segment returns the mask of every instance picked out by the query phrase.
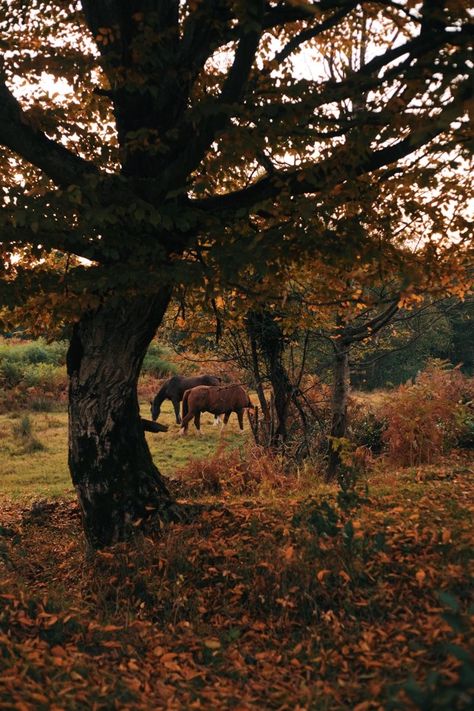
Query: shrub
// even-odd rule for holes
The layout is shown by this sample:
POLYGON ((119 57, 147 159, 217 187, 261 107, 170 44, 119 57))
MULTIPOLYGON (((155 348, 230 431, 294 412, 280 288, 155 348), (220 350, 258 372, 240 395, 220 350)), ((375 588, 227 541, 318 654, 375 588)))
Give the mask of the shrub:
POLYGON ((41 338, 35 341, 17 342, 11 341, 0 343, 0 362, 43 363, 51 363, 57 365, 63 365, 65 362, 67 349, 68 345, 66 341, 59 341, 48 343, 41 338))
POLYGON ((248 448, 235 448, 231 449, 221 445, 212 457, 190 461, 186 466, 178 470, 175 474, 177 487, 180 495, 192 495, 224 493, 241 494, 247 494, 254 493, 268 485, 272 488, 285 488, 288 484, 288 477, 284 471, 282 459, 271 455, 264 448, 255 446, 248 448))
POLYGON ((474 449, 474 411, 471 410, 473 404, 469 403, 459 412, 458 425, 459 431, 456 444, 461 448, 468 449, 474 449))
POLYGON ((381 417, 375 412, 359 405, 355 405, 351 410, 350 437, 355 444, 360 447, 366 447, 372 454, 377 455, 381 453, 384 445, 384 433, 387 428, 387 423, 386 419, 381 417))
POLYGON ((24 383, 26 387, 41 387, 45 390, 54 390, 59 387, 66 387, 66 373, 64 369, 53 364, 44 362, 40 362, 35 364, 30 364, 24 367, 23 376, 24 383))
POLYGON ((6 360, 2 360, 0 363, 0 381, 5 389, 15 388, 22 380, 23 376, 23 368, 18 362, 6 360))
MULTIPOLYGON (((288 459, 298 463, 305 459, 319 464, 320 455, 327 451, 327 438, 329 434, 331 422, 331 391, 330 387, 321 382, 316 375, 306 375, 301 382, 298 394, 298 408, 292 401, 289 408, 287 424, 288 438, 285 444, 285 455, 288 459)), ((275 425, 277 419, 276 413, 273 413, 273 420, 275 425)))
POLYGON ((410 466, 433 462, 457 444, 463 432, 468 432, 469 422, 468 412, 473 395, 473 381, 462 374, 458 368, 452 368, 443 361, 432 361, 424 372, 419 375, 414 384, 401 386, 390 396, 380 410, 380 415, 386 419, 387 425, 383 438, 389 458, 397 464, 410 466))
POLYGON ((149 347, 143 363, 142 373, 152 375, 158 378, 163 378, 168 376, 177 374, 178 370, 175 364, 168 360, 169 354, 164 348, 153 342, 149 347))
POLYGON ((29 400, 42 402, 37 409, 51 409, 45 400, 50 400, 53 404, 64 400, 67 382, 66 371, 64 365, 67 343, 63 341, 49 344, 42 339, 32 342, 0 342, 0 385, 4 386, 0 401, 0 410, 8 410, 13 406, 18 407, 27 405, 29 400))
POLYGON ((31 364, 47 363, 52 361, 49 355, 46 347, 39 343, 35 343, 26 347, 24 353, 24 360, 31 364))

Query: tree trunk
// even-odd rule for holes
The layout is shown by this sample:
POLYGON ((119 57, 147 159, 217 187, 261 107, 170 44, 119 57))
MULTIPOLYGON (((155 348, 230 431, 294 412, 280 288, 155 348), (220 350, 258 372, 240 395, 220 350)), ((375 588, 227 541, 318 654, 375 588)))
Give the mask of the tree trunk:
POLYGON ((131 297, 128 301, 111 299, 98 309, 84 315, 75 326, 68 353, 67 362, 69 378, 69 467, 82 512, 83 524, 87 539, 91 546, 98 548, 124 540, 139 520, 172 510, 173 501, 162 478, 153 462, 145 439, 143 423, 140 419, 137 392, 137 382, 144 356, 169 303, 170 292, 164 289, 156 295, 131 297))
POLYGON ((283 357, 285 349, 285 338, 280 326, 275 320, 273 314, 268 311, 261 312, 249 312, 247 319, 248 334, 256 340, 265 360, 269 378, 273 390, 275 411, 277 416, 277 425, 272 430, 271 446, 279 448, 288 438, 287 423, 289 409, 293 388, 283 362, 283 357))
MULTIPOLYGON (((258 397, 262 413, 263 445, 268 447, 271 441, 272 431, 272 422, 270 410, 263 387, 259 364, 257 342, 252 326, 248 323, 247 332, 249 337, 251 352, 252 371, 255 385, 255 389, 258 397)), ((253 435, 257 444, 262 444, 258 424, 258 419, 256 419, 257 425, 253 435)), ((256 418, 258 417, 256 413, 256 418)))
POLYGON ((333 479, 337 474, 341 463, 340 450, 340 439, 345 437, 347 429, 347 407, 348 401, 350 380, 349 361, 349 347, 343 347, 336 351, 334 370, 334 382, 332 412, 332 422, 330 435, 328 467, 326 476, 328 480, 333 479))

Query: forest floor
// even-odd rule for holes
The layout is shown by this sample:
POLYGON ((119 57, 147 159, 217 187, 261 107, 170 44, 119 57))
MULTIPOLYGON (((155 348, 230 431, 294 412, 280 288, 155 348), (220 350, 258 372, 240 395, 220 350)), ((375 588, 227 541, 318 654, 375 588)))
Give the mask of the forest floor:
MULTIPOLYGON (((263 477, 251 493, 242 486, 238 494, 220 477, 217 493, 204 492, 191 500, 206 505, 190 524, 168 524, 159 537, 144 537, 96 554, 86 550, 77 506, 67 490, 66 478, 48 478, 45 463, 31 463, 46 450, 21 455, 24 469, 8 480, 8 464, 4 462, 3 478, 10 482, 0 499, 0 709, 24 711, 75 709, 262 709, 289 710, 452 709, 473 708, 474 666, 469 651, 473 610, 471 594, 473 478, 466 459, 459 455, 439 466, 394 471, 382 466, 352 496, 339 497, 336 488, 321 484, 317 478, 287 478, 283 486, 263 477), (49 500, 31 507, 31 487, 49 500)), ((208 459, 219 439, 212 426, 206 425, 206 438, 189 437, 179 446, 208 459)), ((34 420, 36 434, 48 449, 55 449, 53 419, 62 422, 63 414, 50 413, 49 434, 42 430, 41 419, 34 420)), ((190 496, 182 482, 177 488, 178 497, 190 496)), ((3 448, 19 446, 16 439, 4 439, 3 448)), ((65 470, 65 461, 58 459, 54 475, 65 470)), ((3 420, 0 425, 10 437, 11 424, 3 420)), ((229 443, 244 441, 231 430, 229 443)), ((175 432, 169 432, 169 446, 174 448, 175 432)))

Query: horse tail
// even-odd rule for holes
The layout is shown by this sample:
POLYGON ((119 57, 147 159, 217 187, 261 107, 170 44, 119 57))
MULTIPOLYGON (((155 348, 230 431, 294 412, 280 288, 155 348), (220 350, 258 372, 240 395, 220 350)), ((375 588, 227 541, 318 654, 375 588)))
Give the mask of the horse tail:
POLYGON ((186 390, 183 396, 182 405, 182 415, 183 419, 185 418, 188 413, 188 401, 190 390, 186 390))

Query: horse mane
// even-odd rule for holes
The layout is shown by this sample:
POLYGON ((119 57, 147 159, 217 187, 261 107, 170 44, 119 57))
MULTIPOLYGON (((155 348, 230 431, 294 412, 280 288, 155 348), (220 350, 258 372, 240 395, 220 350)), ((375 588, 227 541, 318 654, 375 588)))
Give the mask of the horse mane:
POLYGON ((214 387, 220 389, 218 390, 222 390, 229 389, 235 387, 245 387, 243 384, 239 383, 231 383, 231 384, 219 386, 212 386, 214 387))

